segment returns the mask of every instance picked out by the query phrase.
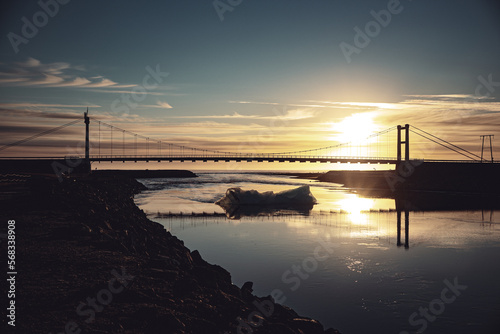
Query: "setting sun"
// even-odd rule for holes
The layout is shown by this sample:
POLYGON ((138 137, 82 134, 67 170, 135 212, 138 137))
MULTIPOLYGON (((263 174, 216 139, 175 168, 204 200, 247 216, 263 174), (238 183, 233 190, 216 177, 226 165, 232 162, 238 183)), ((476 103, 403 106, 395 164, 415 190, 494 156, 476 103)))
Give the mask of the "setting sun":
POLYGON ((352 115, 345 118, 341 121, 337 123, 331 124, 331 129, 337 133, 331 138, 341 143, 345 143, 349 142, 356 143, 362 142, 364 140, 370 135, 380 130, 380 126, 376 125, 373 120, 374 115, 370 113, 358 113, 352 115))

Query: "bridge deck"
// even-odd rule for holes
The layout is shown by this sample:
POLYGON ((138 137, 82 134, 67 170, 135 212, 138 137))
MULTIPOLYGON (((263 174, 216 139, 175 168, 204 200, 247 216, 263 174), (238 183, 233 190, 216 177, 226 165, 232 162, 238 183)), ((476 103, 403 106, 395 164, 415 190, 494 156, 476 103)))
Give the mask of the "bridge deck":
MULTIPOLYGON (((303 163, 307 162, 318 163, 354 163, 377 164, 395 164, 399 161, 395 158, 356 157, 307 156, 293 156, 251 155, 229 156, 147 156, 116 155, 110 156, 100 155, 102 156, 90 156, 89 159, 92 162, 188 162, 280 162, 296 162, 303 163)), ((45 160, 55 160, 59 161, 64 160, 72 161, 83 160, 84 156, 67 156, 63 157, 0 157, 0 161, 45 160)), ((480 161, 468 160, 449 160, 413 159, 409 161, 420 162, 466 163, 481 163, 480 161)), ((492 164, 491 160, 483 163, 492 164)), ((500 161, 496 161, 493 163, 500 163, 500 161)))
POLYGON ((224 156, 220 157, 200 156, 181 156, 175 157, 155 156, 141 157, 119 156, 115 156, 111 157, 90 157, 91 162, 111 162, 115 161, 152 162, 156 161, 179 162, 263 162, 296 162, 303 163, 307 162, 332 163, 358 163, 395 164, 397 159, 387 159, 365 158, 358 157, 354 158, 344 157, 301 157, 297 156, 293 157, 283 156, 224 156))

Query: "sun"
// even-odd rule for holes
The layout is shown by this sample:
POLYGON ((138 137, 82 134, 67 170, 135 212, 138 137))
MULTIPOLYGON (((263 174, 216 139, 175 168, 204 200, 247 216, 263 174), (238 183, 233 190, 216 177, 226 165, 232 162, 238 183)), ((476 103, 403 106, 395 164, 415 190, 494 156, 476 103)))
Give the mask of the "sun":
POLYGON ((331 129, 337 133, 331 138, 341 143, 349 143, 347 142, 356 143, 363 142, 368 136, 380 130, 380 127, 376 125, 373 119, 374 115, 369 113, 356 113, 343 119, 341 122, 335 123, 331 125, 331 129))

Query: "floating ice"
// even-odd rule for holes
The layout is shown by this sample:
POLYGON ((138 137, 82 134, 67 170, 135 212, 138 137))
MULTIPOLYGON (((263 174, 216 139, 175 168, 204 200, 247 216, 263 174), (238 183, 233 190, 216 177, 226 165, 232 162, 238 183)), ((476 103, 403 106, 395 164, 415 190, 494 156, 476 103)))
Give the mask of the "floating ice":
POLYGON ((309 186, 305 185, 297 188, 283 191, 276 193, 272 191, 262 192, 255 190, 243 190, 240 188, 231 188, 227 189, 225 196, 214 203, 224 208, 230 218, 237 218, 243 215, 248 215, 271 214, 281 209, 285 209, 302 212, 310 210, 317 202, 310 190, 309 186))

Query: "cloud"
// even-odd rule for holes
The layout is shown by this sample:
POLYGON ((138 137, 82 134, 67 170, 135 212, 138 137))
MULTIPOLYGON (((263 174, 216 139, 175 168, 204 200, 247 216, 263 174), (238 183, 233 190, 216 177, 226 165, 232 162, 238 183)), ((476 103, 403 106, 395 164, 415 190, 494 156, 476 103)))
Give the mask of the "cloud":
POLYGON ((293 103, 288 103, 286 104, 274 102, 269 102, 249 101, 240 101, 230 100, 229 103, 236 104, 246 104, 267 105, 272 105, 288 107, 296 107, 317 108, 326 108, 330 107, 330 106, 319 104, 313 104, 293 103))
POLYGON ((166 102, 162 102, 158 101, 158 105, 160 108, 169 109, 173 108, 170 104, 166 102))
POLYGON ((29 58, 23 62, 18 62, 11 64, 0 64, 0 86, 44 87, 66 87, 89 88, 125 88, 134 87, 138 85, 121 85, 109 79, 99 76, 94 76, 87 78, 81 76, 81 72, 85 70, 83 66, 72 66, 71 64, 63 62, 57 62, 45 64, 38 60, 33 58, 29 58))
MULTIPOLYGON (((44 126, 34 125, 27 125, 11 123, 8 123, 0 125, 0 131, 6 138, 10 138, 15 135, 22 136, 28 136, 48 130, 48 127, 44 126)), ((69 128, 64 128, 66 129, 61 129, 57 131, 57 135, 74 135, 76 130, 69 128)), ((7 139, 6 141, 4 144, 7 144, 7 139)))
POLYGON ((351 102, 329 101, 324 101, 308 100, 307 102, 315 103, 319 105, 324 108, 345 109, 355 110, 358 111, 367 110, 390 109, 398 109, 399 107, 397 103, 392 103, 370 102, 351 102))
MULTIPOLYGON (((238 151, 275 152, 311 149, 337 144, 340 139, 332 136, 342 129, 331 128, 333 119, 337 122, 355 113, 361 119, 371 117, 375 125, 383 129, 400 124, 410 124, 478 154, 479 134, 492 134, 499 135, 500 123, 500 103, 493 99, 473 98, 473 96, 461 94, 448 95, 406 95, 398 102, 318 101, 309 101, 311 105, 320 104, 339 109, 331 113, 325 112, 325 109, 307 108, 281 109, 282 104, 273 104, 275 113, 271 112, 262 114, 244 114, 240 112, 223 115, 187 116, 165 116, 158 118, 131 115, 120 117, 100 110, 98 105, 89 104, 89 108, 97 108, 96 112, 91 109, 91 133, 95 135, 97 120, 102 121, 163 143, 174 143, 188 146, 218 150, 238 151), (283 122, 264 122, 260 120, 283 120, 283 122), (292 122, 305 119, 309 121, 292 122)), ((9 134, 3 141, 11 140, 10 133, 21 139, 44 129, 58 126, 76 118, 81 118, 86 104, 16 103, 0 103, 0 121, 2 133, 9 134)), ((20 155, 35 155, 40 153, 39 145, 51 146, 55 155, 66 155, 67 141, 76 144, 83 139, 84 123, 79 122, 65 131, 53 137, 46 137, 40 142, 36 141, 10 151, 20 155)), ((459 158, 436 144, 426 142, 423 138, 411 134, 411 157, 442 158, 454 159, 459 158), (436 146, 432 151, 427 148, 436 146)), ((151 106, 142 106, 161 109, 170 109, 171 105, 164 101, 158 100, 151 106)), ((103 142, 109 141, 109 131, 101 133, 103 142)), ((386 141, 395 149, 395 138, 386 141)), ((88 80, 102 80, 102 77, 89 77, 88 80)), ((145 151, 144 142, 140 147, 145 151)))
POLYGON ((166 109, 171 109, 173 108, 169 103, 161 101, 157 101, 157 104, 155 105, 144 105, 141 107, 149 108, 166 109))
MULTIPOLYGON (((87 91, 92 92, 102 93, 121 94, 130 94, 134 91, 130 90, 117 90, 107 89, 110 87, 106 87, 106 89, 92 89, 87 90, 87 91)), ((161 96, 168 95, 168 94, 157 92, 148 91, 146 95, 157 96, 161 96)), ((122 84, 121 88, 135 87, 135 85, 131 85, 127 86, 122 84)), ((118 86, 113 86, 110 88, 118 88, 118 86)))
POLYGON ((294 110, 287 110, 283 113, 279 112, 276 112, 275 115, 243 115, 235 112, 231 115, 208 115, 186 116, 173 116, 170 118, 182 118, 205 119, 243 119, 266 120, 278 119, 285 120, 299 120, 311 118, 315 117, 318 113, 314 110, 300 109, 296 109, 294 110))
POLYGON ((97 109, 102 107, 93 103, 83 104, 58 104, 36 103, 24 102, 26 103, 0 103, 0 111, 1 115, 0 120, 3 125, 8 120, 20 119, 26 122, 36 123, 40 122, 39 118, 48 119, 74 119, 83 118, 83 112, 87 108, 91 108, 90 112, 92 113, 92 109, 97 109))
POLYGON ((449 94, 447 95, 405 95, 405 97, 409 97, 413 98, 422 99, 436 100, 447 101, 470 100, 476 100, 495 99, 494 97, 482 96, 473 95, 467 94, 449 94))
POLYGON ((92 108, 100 108, 101 106, 93 104, 70 105, 60 104, 55 104, 35 103, 0 103, 0 108, 42 108, 47 107, 68 108, 83 108, 87 107, 92 108))
POLYGON ((230 100, 229 103, 242 104, 253 104, 270 105, 280 105, 280 103, 268 102, 264 102, 246 101, 236 101, 230 100))
POLYGON ((46 64, 41 63, 39 60, 30 57, 24 62, 20 62, 14 63, 17 65, 16 68, 19 72, 29 73, 29 71, 48 73, 55 74, 63 74, 64 70, 72 68, 70 64, 63 62, 58 62, 46 64))
POLYGON ((330 104, 337 106, 356 107, 372 109, 398 109, 398 105, 393 103, 388 103, 366 102, 340 102, 336 103, 330 102, 330 104))
POLYGON ((1 120, 4 125, 7 117, 14 118, 33 118, 31 117, 40 118, 65 119, 72 119, 83 118, 82 113, 70 112, 63 112, 65 113, 57 112, 48 112, 45 110, 40 110, 18 109, 12 109, 0 107, 0 111, 2 114, 1 120))

